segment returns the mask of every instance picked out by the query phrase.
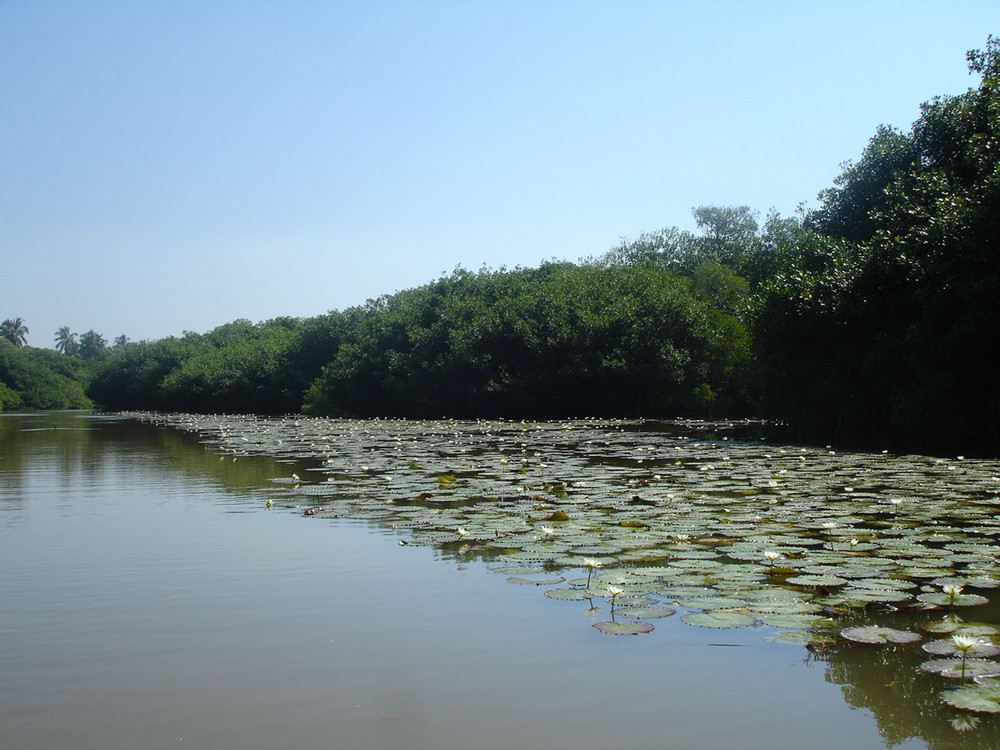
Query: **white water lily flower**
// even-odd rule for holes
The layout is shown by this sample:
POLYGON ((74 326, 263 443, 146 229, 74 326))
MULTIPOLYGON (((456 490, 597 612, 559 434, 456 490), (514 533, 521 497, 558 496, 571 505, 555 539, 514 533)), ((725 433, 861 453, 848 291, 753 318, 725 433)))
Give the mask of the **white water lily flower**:
POLYGON ((609 585, 605 587, 613 599, 624 592, 624 589, 613 585, 609 585))
POLYGON ((952 641, 956 649, 965 654, 980 643, 980 639, 974 637, 963 635, 952 635, 952 641))
POLYGON ((782 556, 781 552, 771 551, 765 551, 763 554, 764 558, 771 562, 772 564, 781 558, 782 556))
POLYGON ((548 537, 554 534, 554 529, 550 527, 546 526, 542 526, 541 529, 542 533, 547 537, 548 537))
POLYGON ((464 537, 468 535, 468 531, 463 527, 457 527, 457 532, 460 537, 464 537))
POLYGON ((595 570, 602 567, 602 563, 600 561, 590 558, 584 558, 584 563, 588 570, 588 574, 586 587, 589 587, 592 576, 595 570))

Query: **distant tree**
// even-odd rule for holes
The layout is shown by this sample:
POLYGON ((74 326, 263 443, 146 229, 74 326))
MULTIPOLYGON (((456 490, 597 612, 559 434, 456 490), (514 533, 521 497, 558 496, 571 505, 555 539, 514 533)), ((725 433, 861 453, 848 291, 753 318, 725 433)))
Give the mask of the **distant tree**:
POLYGON ((11 319, 6 319, 0 326, 0 337, 9 341, 17 348, 23 347, 26 342, 26 335, 29 331, 22 318, 18 317, 11 319))
POLYGON ((55 337, 56 349, 66 355, 77 355, 79 348, 79 343, 77 340, 77 334, 72 332, 69 326, 63 326, 56 332, 55 337))
POLYGON ((107 342, 102 335, 92 329, 81 335, 79 346, 79 355, 86 360, 95 360, 103 358, 107 352, 107 342))
POLYGON ((0 409, 50 409, 89 408, 94 405, 84 393, 83 382, 87 365, 75 358, 62 355, 50 349, 30 347, 17 348, 6 340, 0 338, 0 409))
POLYGON ((114 349, 119 350, 124 348, 130 343, 130 339, 124 334, 123 334, 115 338, 114 345, 114 349))

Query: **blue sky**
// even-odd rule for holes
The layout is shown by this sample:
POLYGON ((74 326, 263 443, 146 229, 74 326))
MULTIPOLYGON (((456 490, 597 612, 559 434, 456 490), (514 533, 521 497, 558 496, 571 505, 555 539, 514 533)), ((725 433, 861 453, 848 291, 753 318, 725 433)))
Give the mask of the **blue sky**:
POLYGON ((701 205, 743 205, 790 214, 831 184, 844 161, 858 157, 879 123, 908 129, 926 100, 972 87, 964 54, 1000 32, 1000 2, 992 1, 823 2, 440 0, 378 1, 0 0, 0 260, 3 268, 0 318, 21 316, 30 328, 29 345, 50 346, 61 325, 139 340, 208 330, 230 320, 316 315, 430 281, 456 268, 532 266, 551 258, 573 260, 607 250, 621 239, 670 225, 693 230, 692 208, 701 205))

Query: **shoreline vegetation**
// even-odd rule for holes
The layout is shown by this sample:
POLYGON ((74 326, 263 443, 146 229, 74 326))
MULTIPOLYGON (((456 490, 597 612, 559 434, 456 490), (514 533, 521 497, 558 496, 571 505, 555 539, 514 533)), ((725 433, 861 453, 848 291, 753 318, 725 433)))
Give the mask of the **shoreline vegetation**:
POLYGON ((979 84, 964 93, 927 101, 909 132, 881 126, 861 154, 819 197, 819 206, 792 217, 761 215, 745 206, 695 208, 697 234, 668 227, 621 243, 602 255, 575 262, 549 261, 536 268, 457 270, 430 283, 316 317, 231 322, 208 332, 136 343, 124 338, 81 357, 67 326, 56 334, 61 352, 24 346, 24 320, 7 320, 0 334, 0 410, 82 408, 93 405, 112 411, 286 414, 359 417, 552 419, 579 416, 635 418, 759 418, 784 422, 790 440, 899 452, 1000 456, 1000 253, 1000 41, 991 36, 984 49, 968 53, 969 68, 979 84))

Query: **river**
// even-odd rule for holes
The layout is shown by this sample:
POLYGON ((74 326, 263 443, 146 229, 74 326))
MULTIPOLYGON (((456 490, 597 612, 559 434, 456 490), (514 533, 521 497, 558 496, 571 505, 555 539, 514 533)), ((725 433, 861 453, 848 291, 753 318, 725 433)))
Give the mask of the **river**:
MULTIPOLYGON (((541 585, 510 585, 504 560, 423 541, 400 523, 342 513, 304 515, 316 500, 295 493, 321 465, 314 457, 230 452, 201 433, 131 419, 81 412, 0 415, 0 732, 4 750, 143 748, 332 748, 348 750, 482 750, 588 748, 727 750, 995 747, 996 723, 990 715, 977 716, 971 731, 960 731, 952 708, 926 724, 917 723, 913 690, 875 665, 885 651, 834 649, 831 656, 778 636, 783 630, 762 625, 720 629, 691 626, 678 616, 657 618, 650 634, 613 637, 592 626, 608 619, 607 602, 558 601, 543 595, 541 585)), ((887 661, 915 673, 920 658, 908 651, 887 661)))

